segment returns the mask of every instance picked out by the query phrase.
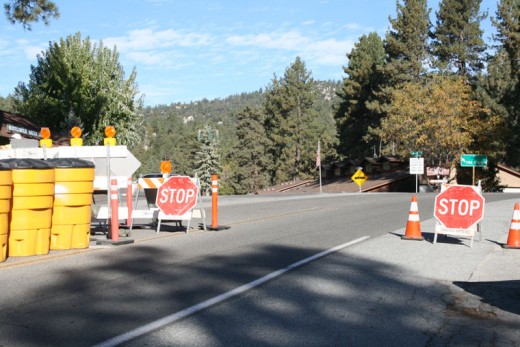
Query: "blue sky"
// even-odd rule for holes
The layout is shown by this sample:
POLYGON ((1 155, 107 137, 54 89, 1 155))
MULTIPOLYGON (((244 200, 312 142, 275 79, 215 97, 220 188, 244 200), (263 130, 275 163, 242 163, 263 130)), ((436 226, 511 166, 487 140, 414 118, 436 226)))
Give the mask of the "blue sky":
MULTIPOLYGON (((280 77, 296 57, 300 56, 316 80, 340 79, 344 77, 342 66, 347 64, 346 56, 360 36, 375 31, 383 38, 389 26, 388 17, 395 18, 396 0, 219 0, 55 0, 62 16, 48 25, 34 24, 32 31, 26 31, 19 25, 12 25, 6 20, 0 21, 0 96, 7 96, 19 82, 28 82, 31 68, 36 62, 36 55, 47 49, 50 43, 78 32, 94 41, 101 40, 109 48, 116 46, 120 54, 120 61, 128 75, 135 66, 140 93, 144 94, 145 105, 150 106, 207 99, 222 98, 234 94, 258 90, 268 85, 275 73, 280 77)), ((481 7, 494 15, 497 0, 483 0, 481 7)), ((491 35, 489 19, 482 23, 486 40, 491 35)), ((429 5, 435 10, 439 2, 430 0, 429 5)))

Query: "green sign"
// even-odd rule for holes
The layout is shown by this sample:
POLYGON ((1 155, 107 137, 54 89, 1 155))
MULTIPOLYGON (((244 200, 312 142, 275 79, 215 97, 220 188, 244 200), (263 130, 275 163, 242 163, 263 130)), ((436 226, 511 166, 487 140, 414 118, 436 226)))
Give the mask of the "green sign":
POLYGON ((419 157, 422 156, 423 152, 422 151, 419 151, 415 152, 411 152, 411 155, 415 157, 419 157))
POLYGON ((463 154, 461 157, 461 166, 464 167, 483 167, 487 166, 487 156, 485 155, 471 154, 463 154))

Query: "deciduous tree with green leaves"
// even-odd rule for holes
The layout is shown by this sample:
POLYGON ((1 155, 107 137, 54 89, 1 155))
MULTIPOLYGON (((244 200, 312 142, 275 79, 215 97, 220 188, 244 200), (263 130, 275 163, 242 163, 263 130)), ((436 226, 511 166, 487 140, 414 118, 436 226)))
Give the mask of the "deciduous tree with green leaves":
POLYGON ((5 98, 0 96, 0 110, 10 112, 14 112, 15 107, 14 104, 14 100, 12 96, 10 95, 9 95, 6 97, 5 98))
POLYGON ((68 133, 69 129, 62 128, 65 124, 69 126, 74 124, 83 127, 85 144, 102 144, 105 126, 111 125, 116 128, 118 143, 125 145, 135 143, 138 139, 137 130, 143 121, 139 110, 142 106, 142 97, 138 97, 135 68, 127 78, 122 66, 119 62, 119 55, 116 49, 108 49, 101 43, 93 45, 88 37, 84 41, 79 33, 56 42, 51 42, 48 49, 37 56, 37 66, 31 66, 30 80, 27 84, 21 83, 16 87, 14 95, 17 111, 36 121, 43 126, 47 126, 54 132, 68 133))
POLYGON ((478 102, 471 99, 471 86, 467 84, 463 78, 437 75, 420 82, 409 82, 394 90, 391 96, 392 103, 387 117, 382 122, 379 134, 383 140, 388 142, 393 141, 398 144, 398 150, 402 156, 409 155, 410 151, 419 150, 423 152, 427 164, 434 166, 451 167, 456 163, 462 153, 467 153, 476 136, 495 127, 494 118, 489 116, 485 118, 481 115, 490 113, 478 102))

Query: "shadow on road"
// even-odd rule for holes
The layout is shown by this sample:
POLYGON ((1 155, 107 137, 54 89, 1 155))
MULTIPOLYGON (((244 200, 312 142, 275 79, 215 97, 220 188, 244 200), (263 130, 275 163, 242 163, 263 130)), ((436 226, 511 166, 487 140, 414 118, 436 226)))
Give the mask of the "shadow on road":
POLYGON ((504 311, 506 311, 520 316, 520 280, 511 280, 509 281, 475 282, 452 282, 457 286, 470 293, 481 298, 481 301, 504 311))
MULTIPOLYGON (((199 257, 184 259, 169 248, 135 244, 132 248, 123 248, 89 254, 89 261, 76 262, 74 257, 53 260, 62 264, 38 264, 39 275, 25 279, 19 295, 1 296, 2 317, 0 325, 0 343, 9 346, 90 346, 204 301, 317 253, 317 249, 277 246, 243 250, 239 255, 222 254, 208 257, 201 249, 199 257)), ((410 345, 421 346, 435 340, 438 329, 446 324, 445 310, 452 302, 449 284, 432 281, 426 284, 411 277, 397 275, 402 270, 387 264, 349 255, 347 250, 331 255, 276 279, 256 290, 230 300, 231 305, 221 310, 210 308, 197 317, 197 334, 190 340, 175 340, 175 334, 164 345, 203 346, 255 346, 276 345, 291 346, 372 345, 399 346, 405 341, 410 345)), ((487 283, 455 283, 470 292, 475 292, 498 307, 519 313, 518 292, 513 296, 513 287, 518 288, 518 280, 501 286, 487 283), (493 295, 493 289, 509 294, 510 300, 503 301, 493 295)), ((178 330, 174 325, 164 329, 178 330)))

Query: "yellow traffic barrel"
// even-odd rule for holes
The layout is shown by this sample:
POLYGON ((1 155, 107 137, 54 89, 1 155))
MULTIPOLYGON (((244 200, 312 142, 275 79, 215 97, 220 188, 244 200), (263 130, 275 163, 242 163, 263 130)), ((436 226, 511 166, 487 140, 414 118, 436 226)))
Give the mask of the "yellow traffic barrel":
POLYGON ((60 250, 84 248, 88 248, 90 240, 91 216, 91 211, 94 176, 94 163, 86 160, 70 158, 61 158, 59 159, 50 159, 49 162, 54 166, 55 170, 54 203, 52 218, 52 223, 50 241, 50 250, 60 250))
POLYGON ((8 256, 29 256, 49 253, 49 248, 52 212, 54 193, 54 181, 55 175, 53 166, 45 161, 37 159, 5 159, 3 163, 8 163, 12 169, 12 203, 9 218, 8 256))
POLYGON ((11 202, 12 188, 12 173, 10 165, 0 162, 0 248, 0 262, 6 261, 7 255, 8 234, 9 226, 9 214, 11 202))

